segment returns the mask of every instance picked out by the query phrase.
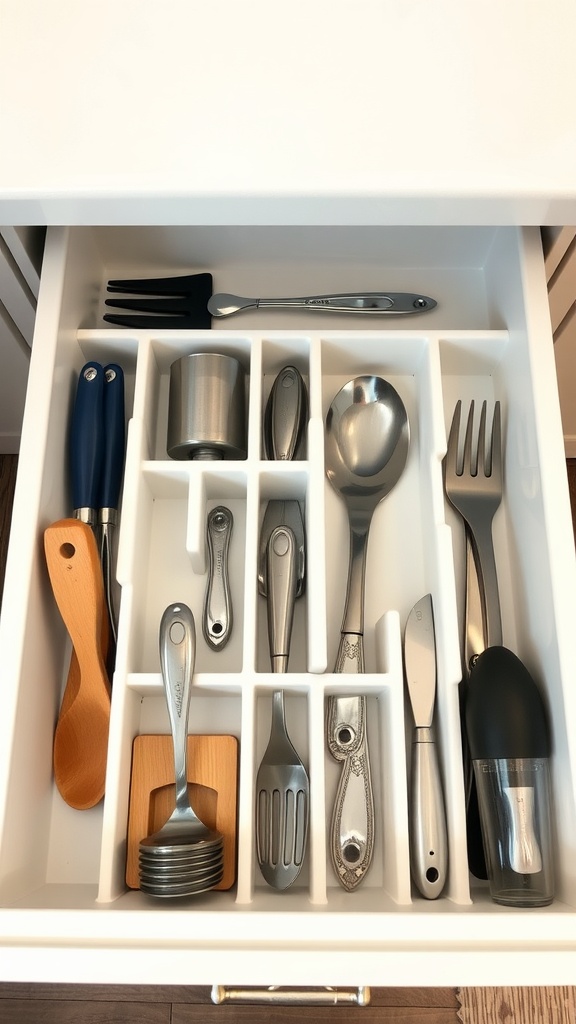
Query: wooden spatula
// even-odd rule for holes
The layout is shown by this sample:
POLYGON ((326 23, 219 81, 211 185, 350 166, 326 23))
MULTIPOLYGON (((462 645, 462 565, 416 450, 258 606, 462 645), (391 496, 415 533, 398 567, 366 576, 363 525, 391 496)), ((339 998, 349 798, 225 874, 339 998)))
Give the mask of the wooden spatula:
POLYGON ((75 519, 63 519, 49 526, 44 533, 45 553, 54 596, 74 647, 67 685, 55 733, 53 757, 55 781, 63 798, 73 808, 86 809, 98 803, 104 795, 110 713, 110 688, 104 661, 102 645, 103 613, 105 606, 102 575, 96 541, 91 527, 75 519))

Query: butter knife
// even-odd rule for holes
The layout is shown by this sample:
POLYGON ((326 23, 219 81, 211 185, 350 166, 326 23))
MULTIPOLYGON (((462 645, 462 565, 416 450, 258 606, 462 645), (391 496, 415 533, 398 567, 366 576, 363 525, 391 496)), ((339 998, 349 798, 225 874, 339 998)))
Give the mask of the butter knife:
POLYGON ((429 593, 413 607, 406 624, 404 642, 405 675, 414 719, 410 796, 410 846, 412 875, 418 890, 426 899, 435 899, 440 895, 446 882, 447 864, 447 841, 445 809, 437 753, 432 728, 436 691, 436 652, 432 600, 429 593))

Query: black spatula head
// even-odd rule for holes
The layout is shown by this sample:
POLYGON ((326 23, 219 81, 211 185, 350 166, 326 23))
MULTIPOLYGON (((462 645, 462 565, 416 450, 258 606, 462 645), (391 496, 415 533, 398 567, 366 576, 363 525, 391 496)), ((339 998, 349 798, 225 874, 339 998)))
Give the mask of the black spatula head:
POLYGON ((212 294, 213 282, 212 276, 209 272, 165 278, 109 280, 107 287, 108 292, 116 294, 124 293, 124 297, 106 299, 106 306, 134 311, 128 314, 110 313, 102 317, 106 322, 132 329, 186 329, 203 330, 211 328, 211 316, 208 310, 208 302, 212 294), (148 296, 141 299, 130 296, 148 296))

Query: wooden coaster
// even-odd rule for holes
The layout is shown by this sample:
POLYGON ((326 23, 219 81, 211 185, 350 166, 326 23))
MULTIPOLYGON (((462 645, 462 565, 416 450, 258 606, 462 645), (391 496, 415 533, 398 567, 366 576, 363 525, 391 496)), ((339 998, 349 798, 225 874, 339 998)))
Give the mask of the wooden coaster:
MULTIPOLYGON (((227 890, 235 883, 236 870, 238 739, 229 735, 190 735, 188 739, 188 774, 190 799, 195 812, 208 827, 218 830, 224 836, 224 872, 222 880, 214 889, 227 890)), ((174 809, 175 801, 174 770, 172 738, 168 735, 144 735, 134 738, 127 840, 126 883, 131 888, 139 889, 138 853, 140 840, 161 828, 174 809)))

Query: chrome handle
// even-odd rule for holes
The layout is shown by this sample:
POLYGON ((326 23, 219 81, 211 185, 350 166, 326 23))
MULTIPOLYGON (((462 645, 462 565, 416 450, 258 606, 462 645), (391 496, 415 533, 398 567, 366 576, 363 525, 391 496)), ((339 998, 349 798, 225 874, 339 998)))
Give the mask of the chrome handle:
POLYGON ((436 308, 437 302, 433 298, 415 293, 374 292, 350 293, 274 298, 260 298, 240 296, 230 293, 216 293, 208 300, 208 310, 212 316, 219 317, 231 315, 245 309, 270 308, 301 308, 312 310, 384 315, 412 315, 436 308))
POLYGON ((447 866, 447 839, 444 801, 435 743, 430 728, 417 728, 414 732, 412 751, 411 798, 411 857, 413 878, 420 892, 425 898, 434 899, 440 895, 446 882, 447 866))
POLYGON ((374 806, 366 732, 366 698, 362 696, 347 697, 330 697, 328 704, 327 739, 330 752, 335 759, 343 762, 342 770, 333 809, 330 833, 330 848, 333 865, 340 884, 348 891, 354 890, 362 881, 371 864, 374 844, 374 806))
POLYGON ((475 524, 473 535, 478 562, 478 577, 483 608, 485 627, 486 646, 502 646, 502 625, 497 572, 492 535, 492 521, 487 521, 481 524, 475 524))
POLYGON ((173 740, 173 744, 177 806, 189 806, 187 772, 187 726, 193 673, 195 658, 195 627, 193 615, 189 607, 181 603, 169 605, 162 616, 159 633, 160 661, 173 740))
POLYGON ((214 984, 211 991, 212 1002, 216 1004, 231 1003, 264 1003, 280 1005, 355 1005, 359 1007, 367 1007, 370 1003, 371 993, 369 986, 362 986, 351 990, 327 987, 308 989, 292 989, 273 986, 262 988, 250 988, 236 989, 214 984))
POLYGON ((232 608, 228 568, 228 552, 233 523, 232 513, 225 506, 218 506, 209 513, 207 524, 207 534, 209 557, 209 569, 203 616, 203 634, 209 646, 216 650, 221 650, 229 640, 232 628, 232 608))
POLYGON ((271 532, 267 547, 267 599, 269 642, 272 672, 282 673, 287 671, 296 595, 296 543, 293 531, 286 526, 278 526, 271 532))

